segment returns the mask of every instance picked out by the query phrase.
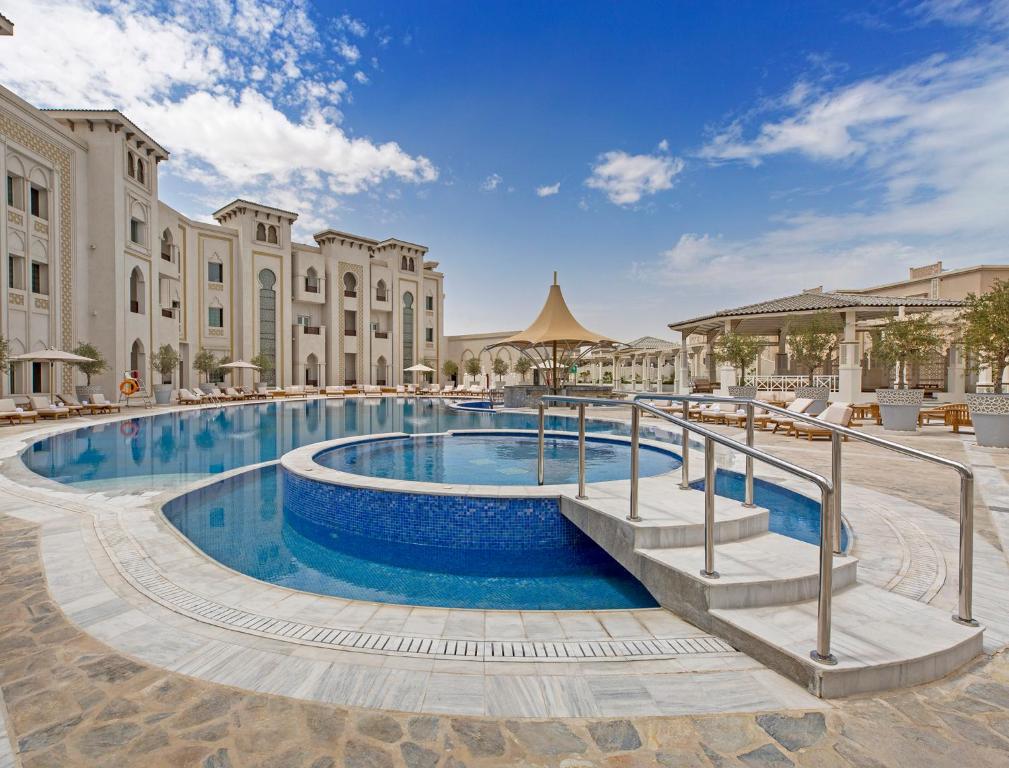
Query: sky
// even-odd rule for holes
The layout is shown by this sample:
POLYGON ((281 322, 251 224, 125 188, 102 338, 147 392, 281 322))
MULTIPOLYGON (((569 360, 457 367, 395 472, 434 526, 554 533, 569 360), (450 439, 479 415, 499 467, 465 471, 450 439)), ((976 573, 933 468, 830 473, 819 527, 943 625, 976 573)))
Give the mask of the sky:
POLYGON ((325 227, 425 244, 446 275, 446 333, 472 333, 525 328, 539 310, 555 269, 575 315, 593 330, 628 341, 645 334, 673 339, 667 323, 810 288, 857 288, 902 279, 910 267, 941 260, 946 268, 1009 262, 1009 0, 892 0, 888 2, 496 2, 311 2, 304 0, 0 0, 0 10, 15 23, 15 38, 0 38, 0 82, 37 106, 120 109, 172 153, 159 171, 162 200, 199 220, 238 196, 300 213, 294 236, 304 243, 325 227))

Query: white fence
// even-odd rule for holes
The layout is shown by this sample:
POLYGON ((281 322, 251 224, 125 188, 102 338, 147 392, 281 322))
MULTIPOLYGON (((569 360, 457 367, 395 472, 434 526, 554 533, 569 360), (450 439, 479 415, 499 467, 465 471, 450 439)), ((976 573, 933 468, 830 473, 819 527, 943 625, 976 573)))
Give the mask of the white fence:
MULTIPOLYGON (((805 375, 764 375, 760 376, 748 376, 745 383, 750 386, 756 386, 758 390, 767 391, 793 391, 798 387, 808 386, 809 382, 809 377, 805 375)), ((840 378, 836 375, 813 375, 813 386, 827 387, 832 391, 838 391, 840 378)))

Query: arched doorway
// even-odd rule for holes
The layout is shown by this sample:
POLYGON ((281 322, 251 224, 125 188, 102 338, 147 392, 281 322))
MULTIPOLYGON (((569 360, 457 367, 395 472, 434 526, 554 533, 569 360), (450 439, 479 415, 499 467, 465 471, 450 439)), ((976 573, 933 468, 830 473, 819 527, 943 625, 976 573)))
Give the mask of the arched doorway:
POLYGON ((385 356, 380 356, 376 362, 376 368, 375 383, 378 385, 388 385, 388 364, 385 356))
POLYGON ((133 342, 130 354, 130 365, 131 375, 141 380, 144 379, 146 368, 146 358, 144 346, 139 338, 133 342))
POLYGON ((129 283, 129 291, 130 313, 144 314, 144 281, 143 274, 139 267, 135 267, 131 272, 129 283))
POLYGON ((305 379, 305 384, 309 386, 318 386, 319 380, 319 368, 318 357, 313 353, 306 358, 305 379))

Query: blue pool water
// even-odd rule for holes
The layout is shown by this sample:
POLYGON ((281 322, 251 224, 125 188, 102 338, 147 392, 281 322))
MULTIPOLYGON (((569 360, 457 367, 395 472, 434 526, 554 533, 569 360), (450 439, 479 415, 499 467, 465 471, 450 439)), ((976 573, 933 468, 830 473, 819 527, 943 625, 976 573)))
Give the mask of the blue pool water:
POLYGON ((164 508, 166 518, 201 549, 224 565, 264 581, 295 589, 362 600, 419 605, 493 609, 539 609, 556 610, 637 608, 657 605, 647 591, 616 562, 571 524, 572 536, 569 546, 511 551, 424 546, 351 535, 324 538, 298 515, 285 513, 283 490, 275 465, 239 475, 171 500, 164 508))
MULTIPOLYGON (((429 435, 410 438, 368 441, 330 449, 314 456, 317 463, 336 470, 364 476, 437 483, 487 485, 534 485, 537 481, 538 442, 535 437, 515 434, 495 435, 429 435)), ((629 478, 630 448, 628 444, 590 438, 586 443, 586 481, 590 483, 629 478)), ((578 441, 572 438, 545 439, 545 484, 577 483, 578 441)), ((679 466, 679 460, 669 452, 646 446, 640 448, 639 472, 642 477, 656 475, 671 471, 679 466)))
MULTIPOLYGON (((538 420, 534 414, 453 411, 443 402, 410 398, 340 401, 319 399, 244 405, 218 409, 195 409, 134 419, 124 422, 88 426, 38 441, 23 454, 24 462, 36 473, 69 485, 88 484, 124 478, 162 480, 170 476, 195 476, 218 473, 256 463, 279 459, 284 453, 303 445, 345 437, 392 432, 417 433, 469 429, 536 429, 538 420)), ((587 431, 628 435, 627 426, 589 419, 587 431)), ((572 419, 550 416, 546 421, 549 430, 570 430, 575 427, 572 419)))

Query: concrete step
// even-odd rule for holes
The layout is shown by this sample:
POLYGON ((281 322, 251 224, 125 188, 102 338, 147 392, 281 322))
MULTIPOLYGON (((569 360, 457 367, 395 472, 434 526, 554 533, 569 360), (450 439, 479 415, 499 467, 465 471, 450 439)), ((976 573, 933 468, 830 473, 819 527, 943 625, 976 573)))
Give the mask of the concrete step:
MULTIPOLYGON (((715 551, 715 570, 720 576, 716 579, 709 579, 698 574, 704 564, 704 545, 672 548, 639 548, 639 554, 663 568, 647 568, 643 570, 648 580, 645 584, 660 603, 666 606, 676 601, 666 592, 684 589, 683 579, 695 582, 690 588, 703 587, 707 608, 742 608, 786 604, 816 598, 819 587, 819 547, 774 533, 765 533, 748 539, 716 545, 715 551)), ((833 586, 836 591, 856 582, 857 559, 846 556, 836 556, 833 560, 833 586)))
POLYGON ((832 595, 831 649, 838 663, 830 667, 811 660, 810 653, 816 646, 817 600, 811 600, 793 604, 730 609, 712 609, 708 628, 742 651, 805 685, 812 694, 827 698, 862 694, 922 684, 944 677, 982 654, 983 628, 964 626, 953 621, 948 612, 871 585, 859 584, 832 595))

